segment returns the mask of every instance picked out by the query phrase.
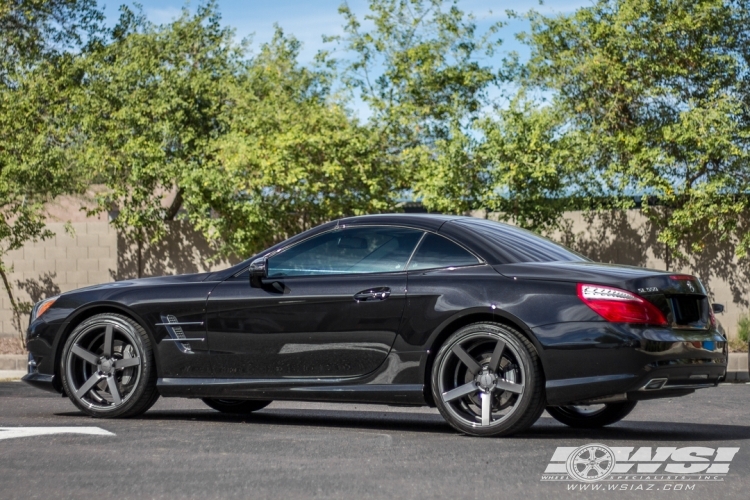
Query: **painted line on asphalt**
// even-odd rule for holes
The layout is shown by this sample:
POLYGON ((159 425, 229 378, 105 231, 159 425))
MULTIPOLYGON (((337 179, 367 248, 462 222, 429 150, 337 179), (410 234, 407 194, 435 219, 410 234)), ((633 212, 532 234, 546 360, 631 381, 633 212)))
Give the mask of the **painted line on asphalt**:
POLYGON ((106 436, 116 436, 113 433, 98 427, 0 427, 0 440, 35 436, 61 434, 76 434, 106 436))

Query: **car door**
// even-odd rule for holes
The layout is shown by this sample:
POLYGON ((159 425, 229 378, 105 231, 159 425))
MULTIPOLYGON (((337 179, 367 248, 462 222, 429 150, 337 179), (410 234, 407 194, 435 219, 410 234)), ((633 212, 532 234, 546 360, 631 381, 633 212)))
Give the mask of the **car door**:
POLYGON ((222 283, 212 292, 207 305, 207 330, 214 374, 218 377, 270 379, 312 377, 349 377, 363 375, 376 369, 386 359, 397 333, 405 305, 406 281, 406 265, 423 232, 414 229, 386 226, 361 226, 334 229, 302 241, 270 257, 267 265, 268 277, 260 288, 251 287, 247 271, 222 283))

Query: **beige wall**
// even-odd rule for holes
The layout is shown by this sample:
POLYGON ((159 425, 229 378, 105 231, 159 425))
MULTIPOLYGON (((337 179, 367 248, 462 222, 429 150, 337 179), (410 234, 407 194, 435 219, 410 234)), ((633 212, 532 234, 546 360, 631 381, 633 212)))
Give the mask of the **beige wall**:
MULTIPOLYGON (((45 297, 76 288, 116 280, 138 276, 138 247, 117 233, 103 217, 89 218, 74 211, 73 234, 68 234, 61 222, 50 223, 49 227, 57 235, 52 239, 28 244, 22 249, 11 252, 7 263, 14 267, 9 277, 20 300, 35 302, 45 297)), ((665 269, 663 246, 656 241, 657 232, 637 210, 606 213, 591 217, 581 212, 568 212, 565 221, 565 229, 552 236, 559 241, 597 261, 665 269)), ((738 314, 748 309, 750 293, 750 266, 734 257, 734 246, 708 240, 702 254, 688 262, 671 263, 670 270, 688 272, 698 275, 709 290, 713 301, 726 305, 726 312, 718 317, 731 337, 735 336, 738 314)), ((141 249, 141 276, 148 276, 200 272, 225 268, 233 262, 224 261, 212 262, 213 250, 203 237, 183 222, 173 222, 167 236, 161 243, 141 249)), ((2 289, 0 315, 0 337, 17 336, 8 298, 2 289)), ((66 210, 61 206, 59 219, 66 210)), ((23 318, 24 327, 29 318, 23 318)))
MULTIPOLYGON (((71 224, 72 233, 67 232, 63 223, 48 223, 49 229, 54 232, 55 236, 46 240, 27 244, 23 248, 9 252, 7 262, 12 270, 8 277, 14 289, 17 301, 35 302, 46 297, 92 284, 112 281, 117 269, 117 233, 107 222, 94 220, 93 222, 75 222, 71 224)), ((0 311, 0 319, 2 326, 0 337, 17 336, 17 330, 13 323, 13 313, 6 292, 2 288, 2 307, 0 311)), ((28 320, 26 316, 22 321, 24 328, 28 320)))

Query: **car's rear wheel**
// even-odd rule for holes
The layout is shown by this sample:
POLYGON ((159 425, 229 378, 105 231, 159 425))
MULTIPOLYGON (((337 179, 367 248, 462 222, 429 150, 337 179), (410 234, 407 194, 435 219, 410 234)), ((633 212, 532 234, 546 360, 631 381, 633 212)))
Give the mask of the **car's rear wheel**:
POLYGON ((544 409, 543 377, 537 352, 532 343, 517 330, 502 324, 483 322, 465 326, 449 337, 438 352, 433 365, 431 382, 433 397, 439 410, 448 423, 461 432, 477 436, 500 436, 519 432, 531 426, 539 417, 544 409))
POLYGON ((202 400, 205 404, 214 409, 223 413, 236 414, 245 414, 260 410, 268 406, 273 401, 253 400, 221 399, 212 398, 203 398, 202 400))
POLYGON ((118 314, 106 313, 88 318, 76 327, 66 341, 62 355, 60 370, 64 390, 74 404, 86 414, 96 417, 132 417, 147 411, 159 397, 156 387, 156 372, 150 339, 142 327, 130 318, 118 314))
POLYGON ((624 401, 626 402, 611 403, 592 405, 581 405, 551 406, 546 408, 548 413, 555 419, 560 422, 571 427, 578 428, 597 428, 613 424, 623 419, 633 410, 637 403, 634 401, 624 401))

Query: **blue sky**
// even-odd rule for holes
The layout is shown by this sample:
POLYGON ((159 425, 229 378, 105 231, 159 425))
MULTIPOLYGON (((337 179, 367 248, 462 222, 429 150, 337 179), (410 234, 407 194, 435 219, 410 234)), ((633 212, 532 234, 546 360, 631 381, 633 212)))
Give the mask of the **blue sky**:
MULTIPOLYGON (((324 47, 321 36, 341 34, 342 19, 337 10, 344 0, 219 0, 218 4, 225 24, 236 29, 238 40, 253 34, 253 47, 271 39, 274 23, 278 23, 286 32, 294 35, 303 43, 302 62, 311 61, 317 51, 324 47)), ((548 0, 540 6, 538 0, 495 1, 461 0, 458 5, 465 11, 474 13, 480 29, 500 20, 506 20, 505 10, 512 9, 522 13, 531 8, 550 14, 570 12, 581 6, 591 5, 592 0, 548 0)), ((178 16, 186 4, 184 0, 140 0, 149 20, 158 24, 168 22, 178 16)), ((523 56, 528 52, 513 38, 513 34, 527 29, 526 23, 514 20, 502 34, 504 51, 514 50, 523 56)), ((119 4, 132 4, 132 1, 105 1, 105 11, 110 24, 117 20, 119 4)), ((367 0, 348 0, 348 4, 361 20, 367 12, 367 0)), ((188 4, 192 11, 199 2, 194 0, 188 4)))

